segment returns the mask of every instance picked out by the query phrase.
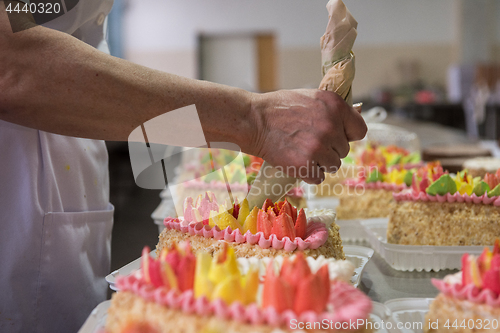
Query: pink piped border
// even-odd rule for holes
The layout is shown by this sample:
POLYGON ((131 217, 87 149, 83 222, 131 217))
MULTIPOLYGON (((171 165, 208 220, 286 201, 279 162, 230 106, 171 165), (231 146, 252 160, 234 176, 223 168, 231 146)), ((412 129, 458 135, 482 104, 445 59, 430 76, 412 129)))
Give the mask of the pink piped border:
POLYGON ((487 205, 492 204, 495 206, 500 206, 500 196, 488 197, 486 193, 481 196, 477 196, 473 193, 472 195, 464 194, 463 195, 458 192, 454 194, 447 193, 444 196, 438 195, 433 196, 426 193, 422 192, 417 193, 412 190, 407 191, 403 191, 398 193, 393 193, 393 196, 396 201, 421 201, 428 202, 426 201, 443 203, 446 202, 453 203, 457 202, 460 203, 464 202, 466 203, 483 204, 487 205))
POLYGON ((190 314, 205 316, 216 316, 221 319, 230 319, 254 325, 266 324, 277 327, 290 326, 290 321, 294 319, 305 322, 318 322, 324 320, 335 322, 354 322, 358 319, 367 319, 372 309, 372 304, 369 298, 352 286, 342 281, 336 281, 332 282, 328 306, 333 312, 318 313, 311 311, 307 311, 298 316, 291 310, 287 310, 282 313, 277 313, 273 307, 262 309, 255 303, 245 306, 237 301, 228 306, 223 300, 208 301, 205 297, 195 298, 191 289, 182 293, 162 287, 155 288, 152 284, 147 284, 139 277, 133 274, 125 277, 118 277, 116 282, 118 290, 131 292, 146 300, 155 303, 190 314))
POLYGON ((316 249, 325 243, 328 237, 328 231, 326 225, 321 222, 312 221, 307 224, 306 235, 305 240, 297 236, 293 241, 288 237, 284 237, 281 241, 273 233, 267 240, 262 232, 253 235, 249 230, 243 235, 239 229, 233 230, 229 226, 222 231, 218 226, 212 227, 205 225, 201 222, 184 225, 182 218, 176 219, 168 217, 164 221, 165 227, 170 230, 175 230, 192 235, 196 235, 217 240, 224 240, 228 242, 243 243, 247 243, 251 245, 257 245, 264 249, 272 248, 278 250, 283 249, 288 252, 298 250, 302 251, 308 249, 316 249))
POLYGON ((436 279, 432 279, 432 284, 445 295, 456 298, 462 300, 467 300, 477 304, 486 304, 493 307, 498 308, 500 307, 500 296, 491 290, 487 289, 478 289, 475 285, 471 284, 466 285, 458 284, 449 284, 441 280, 436 279))
POLYGON ((385 183, 380 181, 374 182, 365 182, 364 180, 356 179, 349 179, 344 182, 345 185, 356 187, 354 186, 362 186, 363 188, 370 189, 381 189, 389 191, 400 191, 408 188, 409 187, 405 184, 401 184, 385 183))

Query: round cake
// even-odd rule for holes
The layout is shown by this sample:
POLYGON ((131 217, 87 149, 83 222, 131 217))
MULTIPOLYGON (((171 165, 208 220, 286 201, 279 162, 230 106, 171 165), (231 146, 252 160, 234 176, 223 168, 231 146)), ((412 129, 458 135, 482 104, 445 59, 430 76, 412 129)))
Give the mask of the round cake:
POLYGON ((139 332, 143 333, 198 332, 290 332, 300 328, 310 332, 328 331, 345 332, 373 332, 372 325, 367 325, 372 305, 371 300, 348 282, 354 268, 345 269, 345 261, 340 261, 343 266, 335 276, 337 261, 324 262, 316 261, 317 265, 311 265, 302 253, 281 259, 273 258, 266 263, 265 274, 259 274, 259 265, 249 262, 243 270, 239 264, 233 248, 226 246, 214 257, 205 252, 199 252, 195 257, 188 243, 182 243, 161 251, 159 258, 151 259, 147 247, 143 252, 141 269, 133 274, 116 279, 119 292, 113 294, 105 325, 105 333, 126 333, 139 332))
POLYGON ((389 219, 387 231, 387 243, 406 245, 429 245, 448 246, 471 245, 493 245, 496 238, 500 236, 500 173, 492 174, 486 174, 483 178, 470 176, 465 170, 455 174, 449 174, 438 166, 429 165, 422 168, 414 175, 411 188, 394 194, 395 203, 389 219))
POLYGON ((433 279, 432 283, 441 292, 431 304, 425 320, 425 332, 475 332, 482 331, 496 333, 500 332, 500 246, 497 238, 492 252, 487 247, 479 257, 465 254, 462 259, 462 271, 455 274, 447 276, 442 280, 433 279))

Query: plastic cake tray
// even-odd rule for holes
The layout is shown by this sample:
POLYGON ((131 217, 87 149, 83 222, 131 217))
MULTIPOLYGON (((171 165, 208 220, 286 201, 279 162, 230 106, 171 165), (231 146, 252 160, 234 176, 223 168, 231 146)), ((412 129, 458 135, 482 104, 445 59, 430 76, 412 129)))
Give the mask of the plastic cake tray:
POLYGON ((392 268, 402 271, 420 271, 424 270, 428 272, 432 270, 437 271, 447 269, 461 269, 461 257, 466 253, 480 255, 485 246, 436 246, 414 245, 405 245, 391 244, 387 243, 386 233, 387 233, 388 218, 377 219, 361 220, 359 224, 364 228, 367 238, 373 249, 379 253, 392 268))

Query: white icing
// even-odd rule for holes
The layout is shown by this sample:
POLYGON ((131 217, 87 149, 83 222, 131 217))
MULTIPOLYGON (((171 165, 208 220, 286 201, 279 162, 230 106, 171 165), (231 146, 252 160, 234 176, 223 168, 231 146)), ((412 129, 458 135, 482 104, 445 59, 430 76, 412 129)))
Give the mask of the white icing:
POLYGON ((458 284, 462 284, 462 273, 461 271, 454 274, 452 274, 445 276, 444 281, 446 283, 452 285, 458 284))
MULTIPOLYGON (((310 257, 306 257, 307 262, 312 272, 315 273, 319 268, 325 264, 328 265, 330 280, 339 280, 350 283, 350 281, 354 273, 355 268, 353 264, 346 260, 337 260, 333 258, 326 258, 322 255, 317 258, 310 257)), ((260 277, 264 276, 269 262, 274 259, 274 264, 276 269, 281 268, 284 258, 283 256, 277 256, 273 258, 268 257, 262 258, 257 258, 253 257, 249 258, 237 258, 238 265, 242 274, 246 274, 251 267, 258 267, 260 277)), ((294 260, 296 255, 292 255, 290 259, 294 260)))
POLYGON ((324 223, 328 229, 332 226, 331 225, 335 223, 336 219, 336 213, 331 209, 316 209, 312 210, 305 208, 304 211, 308 220, 308 223, 312 222, 312 221, 324 223))

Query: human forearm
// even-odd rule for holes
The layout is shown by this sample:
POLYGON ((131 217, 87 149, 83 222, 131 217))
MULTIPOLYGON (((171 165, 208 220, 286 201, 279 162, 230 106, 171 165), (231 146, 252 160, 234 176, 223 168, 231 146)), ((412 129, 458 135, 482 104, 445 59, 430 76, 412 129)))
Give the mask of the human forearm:
MULTIPOLYGON (((207 141, 251 141, 251 120, 248 116, 251 94, 242 90, 206 82, 184 78, 143 67, 102 53, 66 34, 41 27, 36 27, 0 39, 0 83, 2 91, 0 102, 0 119, 59 134, 110 140, 126 140, 132 130, 146 121, 164 113, 187 105, 196 104, 207 141), (234 131, 227 128, 240 130, 234 131)), ((3 20, 2 24, 9 24, 3 20)))

